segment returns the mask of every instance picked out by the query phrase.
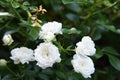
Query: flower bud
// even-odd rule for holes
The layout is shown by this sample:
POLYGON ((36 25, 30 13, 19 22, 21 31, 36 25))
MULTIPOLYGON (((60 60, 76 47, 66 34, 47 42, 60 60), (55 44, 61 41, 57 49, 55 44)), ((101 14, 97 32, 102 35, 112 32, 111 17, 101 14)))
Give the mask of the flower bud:
POLYGON ((7 61, 4 59, 0 59, 0 66, 6 66, 7 65, 7 61))
POLYGON ((69 29, 72 31, 76 31, 78 29, 74 28, 69 29))
POLYGON ((11 35, 9 34, 5 34, 3 37, 2 42, 3 40, 4 45, 11 45, 14 40, 13 40, 11 35))

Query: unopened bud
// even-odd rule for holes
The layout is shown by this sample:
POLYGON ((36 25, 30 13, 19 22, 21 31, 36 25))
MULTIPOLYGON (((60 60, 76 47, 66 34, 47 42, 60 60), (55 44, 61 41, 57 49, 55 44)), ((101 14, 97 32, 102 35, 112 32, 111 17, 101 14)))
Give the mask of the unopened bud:
POLYGON ((14 40, 13 40, 11 35, 9 34, 5 34, 3 37, 2 42, 3 40, 4 45, 11 45, 14 40))
POLYGON ((7 65, 7 61, 4 59, 0 59, 0 66, 6 66, 7 65))

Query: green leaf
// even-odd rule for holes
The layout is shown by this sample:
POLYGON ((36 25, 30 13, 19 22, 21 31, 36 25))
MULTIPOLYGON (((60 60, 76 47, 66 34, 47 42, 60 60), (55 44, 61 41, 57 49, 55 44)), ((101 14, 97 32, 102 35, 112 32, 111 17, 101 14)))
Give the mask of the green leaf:
POLYGON ((21 8, 24 10, 28 10, 28 7, 27 7, 23 5, 21 5, 21 8))
POLYGON ((120 55, 114 48, 110 47, 106 47, 101 50, 104 52, 106 52, 106 55, 112 54, 110 55, 120 56, 120 55))
POLYGON ((67 8, 75 12, 79 13, 81 11, 81 7, 77 4, 70 4, 66 5, 67 8))
POLYGON ((103 52, 98 48, 97 47, 96 53, 95 56, 94 54, 95 58, 99 59, 100 58, 103 56, 103 52))
POLYGON ((109 1, 111 0, 104 0, 103 3, 105 6, 110 7, 115 6, 113 5, 118 4, 116 3, 120 1, 118 0, 115 2, 113 3, 109 1))
POLYGON ((23 2, 23 5, 29 5, 31 4, 27 1, 23 2))
POLYGON ((62 0, 63 4, 67 4, 76 3, 80 3, 85 1, 83 0, 62 0))
POLYGON ((99 40, 102 36, 99 30, 97 29, 95 29, 94 33, 92 35, 93 40, 99 40))
POLYGON ((6 7, 10 6, 9 5, 1 1, 0 2, 0 6, 6 7))
POLYGON ((103 2, 105 6, 111 7, 113 4, 108 0, 104 0, 103 2))
POLYGON ((71 66, 71 58, 67 58, 69 59, 65 60, 64 64, 70 66, 71 66))
POLYGON ((30 37, 34 40, 36 40, 38 38, 40 29, 39 27, 32 27, 29 33, 30 37))
POLYGON ((117 28, 113 25, 108 25, 106 21, 105 23, 106 20, 104 16, 102 14, 101 18, 102 16, 102 20, 96 21, 96 23, 111 31, 119 34, 120 32, 118 30, 120 29, 115 29, 117 28))
POLYGON ((49 75, 52 75, 53 73, 53 71, 49 68, 45 69, 44 70, 43 68, 42 73, 49 75))
POLYGON ((114 56, 108 55, 110 64, 116 69, 120 71, 120 59, 118 59, 118 58, 114 56))
POLYGON ((39 74, 39 77, 43 80, 49 80, 49 77, 47 75, 43 74, 39 74))
POLYGON ((16 2, 12 2, 12 7, 15 8, 19 8, 20 6, 20 4, 16 2))
POLYGON ((89 28, 91 27, 85 26, 80 26, 79 29, 81 32, 81 36, 84 36, 89 34, 91 29, 89 28))
POLYGON ((116 30, 115 26, 111 25, 105 25, 106 28, 113 32, 116 32, 116 30))
POLYGON ((63 79, 65 80, 66 78, 65 74, 63 72, 57 71, 56 70, 56 74, 58 78, 63 79))
POLYGON ((63 4, 69 4, 73 3, 71 4, 76 3, 84 3, 88 2, 93 3, 95 1, 93 0, 62 0, 63 4))
POLYGON ((28 10, 29 7, 27 7, 31 4, 27 1, 23 2, 23 5, 19 6, 24 10, 28 10))
POLYGON ((63 4, 67 4, 74 3, 74 1, 72 0, 62 0, 63 4))
POLYGON ((35 75, 35 71, 29 70, 25 70, 24 74, 28 76, 30 76, 34 77, 35 75))
POLYGON ((89 79, 85 79, 80 73, 73 72, 75 71, 71 71, 67 73, 70 74, 68 76, 69 80, 87 80, 89 79))
POLYGON ((8 2, 12 2, 14 0, 5 0, 8 2))
POLYGON ((5 75, 2 79, 3 80, 15 80, 11 74, 7 74, 9 75, 5 75))
POLYGON ((30 23, 28 21, 22 20, 21 19, 21 23, 18 23, 21 25, 26 27, 27 25, 27 27, 30 26, 31 27, 30 23))
POLYGON ((76 15, 72 13, 69 13, 65 15, 70 21, 79 22, 79 17, 76 15))

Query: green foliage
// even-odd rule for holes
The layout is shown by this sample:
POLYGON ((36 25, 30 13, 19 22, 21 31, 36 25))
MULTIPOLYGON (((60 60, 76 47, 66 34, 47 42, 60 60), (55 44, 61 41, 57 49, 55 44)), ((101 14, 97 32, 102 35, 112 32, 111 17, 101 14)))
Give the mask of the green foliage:
POLYGON ((36 28, 31 28, 30 32, 29 33, 30 37, 34 39, 32 40, 36 40, 38 37, 38 36, 40 29, 39 27, 34 27, 36 28))
POLYGON ((6 67, 0 67, 0 79, 3 80, 119 80, 120 78, 120 45, 119 47, 120 41, 120 8, 120 0, 0 0, 0 12, 8 12, 11 14, 4 16, 0 16, 0 49, 0 59, 6 59, 8 62, 6 67), (40 27, 43 23, 51 21, 57 21, 62 23, 63 25, 63 36, 58 34, 56 40, 52 40, 59 49, 62 56, 62 63, 53 65, 53 67, 52 68, 42 69, 35 64, 33 63, 22 65, 23 64, 15 65, 12 60, 8 57, 10 57, 10 53, 11 49, 16 48, 14 47, 26 46, 30 48, 35 49, 37 44, 42 41, 38 40, 38 36, 40 28, 38 25, 33 27, 32 24, 38 19, 43 21, 40 25, 40 27), (96 70, 94 74, 93 73, 92 78, 84 79, 81 74, 79 74, 73 71, 73 67, 71 65, 71 60, 73 56, 74 52, 73 53, 75 44, 82 39, 80 38, 87 35, 90 36, 95 41, 96 47, 96 54, 92 57, 94 61, 96 70), (8 46, 4 46, 2 42, 2 38, 5 32, 10 32, 15 40, 12 45, 8 46), (42 5, 47 11, 47 13, 43 14, 39 14, 35 20, 31 20, 31 15, 35 14, 34 8, 39 7, 39 5, 42 5))
POLYGON ((117 57, 109 55, 108 58, 109 56, 109 60, 112 66, 116 69, 120 71, 120 61, 117 57))

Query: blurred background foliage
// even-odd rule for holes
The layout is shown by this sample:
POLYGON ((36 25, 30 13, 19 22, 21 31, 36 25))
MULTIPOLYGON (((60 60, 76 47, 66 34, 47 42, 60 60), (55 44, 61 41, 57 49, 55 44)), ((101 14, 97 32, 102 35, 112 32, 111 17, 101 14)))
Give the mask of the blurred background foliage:
POLYGON ((0 12, 8 12, 13 15, 5 16, 0 16, 0 58, 5 59, 9 61, 7 65, 9 68, 5 67, 0 67, 0 76, 1 80, 120 80, 120 0, 0 0, 0 12), (31 25, 33 21, 29 18, 28 11, 32 14, 36 13, 31 9, 35 9, 33 8, 38 7, 41 5, 47 10, 47 13, 38 15, 37 18, 43 21, 40 25, 41 25, 46 22, 51 21, 57 21, 62 23, 63 25, 63 34, 65 35, 58 35, 57 38, 58 43, 54 43, 60 48, 61 56, 63 60, 60 64, 55 64, 52 68, 48 68, 44 70, 43 70, 38 67, 33 63, 32 64, 23 66, 24 65, 14 65, 12 62, 9 58, 10 54, 10 50, 16 47, 25 46, 29 47, 30 48, 35 49, 38 44, 43 41, 37 40, 40 27, 32 27, 31 25), (95 42, 97 50, 96 54, 92 58, 94 61, 96 70, 95 72, 90 79, 85 79, 79 74, 74 72, 70 62, 74 53, 69 50, 70 48, 74 48, 76 42, 80 41, 82 37, 87 35, 90 36, 95 42), (13 45, 7 46, 3 46, 2 38, 5 32, 7 32, 8 31, 12 34, 14 41, 13 45), (9 70, 10 67, 11 70, 9 70))

